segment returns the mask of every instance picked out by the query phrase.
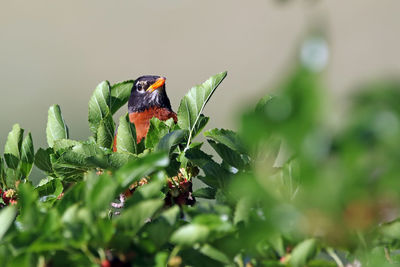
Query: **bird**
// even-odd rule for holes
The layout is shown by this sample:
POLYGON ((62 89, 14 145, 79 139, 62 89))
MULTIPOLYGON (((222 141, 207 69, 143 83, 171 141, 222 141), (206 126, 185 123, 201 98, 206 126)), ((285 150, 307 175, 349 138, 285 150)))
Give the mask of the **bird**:
MULTIPOLYGON (((155 117, 162 121, 172 118, 176 124, 177 122, 177 114, 172 110, 170 102, 166 92, 165 77, 153 75, 145 75, 136 79, 133 85, 128 103, 129 121, 134 124, 136 129, 137 143, 140 143, 147 135, 150 125, 151 118, 155 117)), ((113 146, 113 151, 117 152, 117 139, 115 134, 113 146)))
MULTIPOLYGON (((172 118, 176 124, 178 120, 177 114, 172 110, 170 101, 166 92, 165 77, 152 75, 145 75, 136 79, 133 85, 128 103, 128 112, 130 122, 134 124, 136 129, 137 143, 139 144, 146 136, 150 127, 150 120, 155 117, 162 121, 172 118)), ((171 206, 173 203, 190 205, 194 204, 196 200, 192 194, 192 182, 185 179, 179 181, 179 189, 175 187, 177 195, 173 196, 170 192, 166 195, 165 202, 166 206, 171 206)), ((139 182, 130 186, 124 193, 120 194, 120 203, 112 203, 112 206, 116 208, 122 208, 127 197, 131 196, 136 189, 138 185, 147 184, 147 178, 142 178, 139 182)), ((113 152, 117 152, 117 133, 115 134, 113 146, 113 152)), ((171 183, 170 187, 174 187, 171 183)))

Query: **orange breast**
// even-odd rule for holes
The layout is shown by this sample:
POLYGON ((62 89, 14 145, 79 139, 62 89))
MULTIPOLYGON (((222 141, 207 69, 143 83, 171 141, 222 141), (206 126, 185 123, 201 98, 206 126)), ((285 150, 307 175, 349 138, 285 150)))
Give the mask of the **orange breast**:
POLYGON ((176 124, 177 120, 177 114, 165 108, 160 108, 154 107, 141 112, 137 112, 131 113, 129 114, 130 122, 135 124, 137 139, 137 143, 138 143, 146 136, 149 129, 150 123, 150 119, 154 117, 158 118, 160 120, 164 121, 173 118, 173 119, 176 124))

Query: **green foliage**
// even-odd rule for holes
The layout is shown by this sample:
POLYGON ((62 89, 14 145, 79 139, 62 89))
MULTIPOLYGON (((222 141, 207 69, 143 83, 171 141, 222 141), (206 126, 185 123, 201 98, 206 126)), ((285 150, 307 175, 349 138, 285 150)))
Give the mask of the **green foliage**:
POLYGON ((33 144, 32 137, 30 133, 23 139, 24 129, 19 128, 21 127, 17 124, 15 124, 12 129, 12 130, 8 135, 7 141, 5 145, 4 152, 4 161, 0 156, 0 184, 1 188, 7 188, 14 189, 19 182, 26 179, 31 172, 33 166, 34 158, 34 149, 33 144), (4 163, 5 160, 6 166, 4 163))
POLYGON ((49 108, 48 115, 48 119, 46 131, 47 137, 47 142, 49 146, 49 147, 53 147, 55 141, 61 139, 68 139, 68 128, 66 125, 61 113, 61 109, 60 109, 59 105, 54 105, 49 108))
POLYGON ((14 124, 12 131, 9 134, 7 140, 4 150, 4 156, 8 167, 13 169, 17 169, 19 161, 21 158, 21 149, 23 134, 24 130, 20 128, 18 124, 14 124))
POLYGON ((181 129, 185 129, 189 131, 189 138, 188 145, 192 138, 196 136, 198 132, 202 130, 207 122, 208 122, 208 118, 201 116, 205 106, 218 86, 223 81, 227 74, 227 72, 223 72, 209 78, 207 81, 190 89, 189 93, 183 98, 180 104, 178 111, 178 124, 181 129))
POLYGON ((129 99, 134 82, 134 80, 130 80, 124 82, 118 83, 111 86, 111 98, 110 109, 112 114, 115 114, 122 106, 126 104, 126 103, 129 99))
POLYGON ((1 241, 4 235, 12 224, 15 218, 17 211, 15 207, 9 206, 11 207, 7 207, 1 210, 0 215, 0 220, 2 223, 0 227, 0 239, 1 241))
POLYGON ((138 152, 137 149, 137 141, 135 125, 129 122, 129 114, 125 114, 127 115, 123 116, 119 119, 119 123, 117 139, 117 151, 121 152, 125 152, 135 154, 138 152))
POLYGON ((111 113, 110 109, 111 103, 111 98, 110 85, 108 81, 102 81, 96 88, 89 102, 89 117, 88 117, 90 129, 95 136, 97 135, 98 129, 102 122, 105 123, 104 120, 108 120, 105 118, 111 113))
POLYGON ((128 101, 133 80, 112 85, 104 81, 97 86, 89 102, 89 127, 94 135, 83 141, 71 140, 59 107, 55 105, 49 109, 47 128, 48 148, 40 148, 34 153, 32 135, 23 136, 24 130, 15 124, 8 137, 4 154, 0 159, 0 181, 2 190, 12 197, 1 199, 0 256, 3 266, 97 266, 108 261, 114 265, 153 266, 341 266, 360 263, 366 266, 383 266, 399 263, 400 231, 398 212, 400 206, 398 168, 400 137, 400 110, 398 106, 400 83, 386 82, 369 85, 366 91, 353 97, 354 103, 340 128, 333 131, 322 109, 320 94, 322 90, 319 74, 299 63, 272 95, 267 95, 241 116, 238 133, 224 128, 204 131, 205 143, 193 143, 193 138, 203 130, 210 119, 202 114, 205 106, 218 86, 226 76, 226 72, 215 75, 201 85, 193 87, 182 100, 178 112, 178 121, 151 119, 149 132, 143 142, 137 144, 135 124, 130 123, 128 113, 119 119, 116 152, 112 151, 115 129, 112 115, 128 101), (34 186, 29 178, 33 163, 44 172, 44 178, 34 186))

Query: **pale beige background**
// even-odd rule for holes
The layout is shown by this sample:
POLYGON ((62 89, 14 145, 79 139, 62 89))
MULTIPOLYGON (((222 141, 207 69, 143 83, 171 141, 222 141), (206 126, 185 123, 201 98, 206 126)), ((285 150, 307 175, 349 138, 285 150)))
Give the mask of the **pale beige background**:
POLYGON ((238 107, 242 107, 261 96, 276 82, 290 64, 299 41, 311 29, 318 25, 325 29, 331 45, 331 62, 326 74, 331 102, 340 104, 344 98, 343 94, 363 80, 400 74, 400 0, 321 0, 309 1, 291 0, 282 4, 269 0, 140 0, 135 1, 101 0, 36 1, 0 0, 0 152, 13 123, 19 122, 23 128, 32 131, 36 148, 45 145, 45 129, 48 107, 56 103, 60 104, 73 139, 85 139, 89 134, 87 123, 87 103, 92 91, 99 82, 106 79, 115 82, 134 78, 143 74, 159 74, 167 77, 167 89, 175 111, 181 98, 192 85, 202 82, 211 75, 228 69, 228 77, 207 106, 206 113, 212 117, 208 127, 223 127, 234 128, 238 107))

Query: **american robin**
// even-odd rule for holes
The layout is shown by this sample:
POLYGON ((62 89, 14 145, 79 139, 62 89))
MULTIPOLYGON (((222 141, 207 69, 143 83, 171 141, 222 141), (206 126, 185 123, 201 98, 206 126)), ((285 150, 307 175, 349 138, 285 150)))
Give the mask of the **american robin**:
MULTIPOLYGON (((150 122, 151 118, 155 117, 163 121, 173 118, 174 122, 177 123, 177 116, 171 107, 170 101, 166 93, 165 86, 165 77, 147 75, 137 78, 132 88, 130 98, 128 102, 128 110, 130 122, 135 124, 137 139, 137 143, 140 143, 142 139, 146 137, 148 131, 150 126, 150 122)), ((179 184, 179 189, 170 184, 176 194, 174 196, 169 192, 166 197, 165 202, 167 206, 173 205, 172 203, 191 205, 195 204, 195 199, 192 195, 192 183, 183 177, 181 173, 178 174, 176 183, 179 184)), ((120 204, 112 203, 113 207, 119 208, 123 207, 126 197, 128 197, 134 192, 138 185, 142 185, 148 182, 144 177, 139 183, 132 185, 124 193, 120 195, 120 204)), ((113 147, 113 151, 117 152, 116 141, 117 139, 115 135, 113 147)))
MULTIPOLYGON (((164 77, 150 75, 142 76, 136 79, 132 89, 128 105, 128 109, 130 122, 135 124, 137 139, 137 144, 146 136, 150 126, 150 119, 155 117, 163 121, 173 118, 174 122, 177 123, 177 116, 171 107, 170 101, 166 93, 165 86, 165 82, 166 78, 164 77)), ((116 152, 116 138, 114 138, 113 152, 116 152)))

